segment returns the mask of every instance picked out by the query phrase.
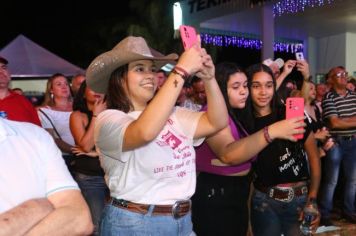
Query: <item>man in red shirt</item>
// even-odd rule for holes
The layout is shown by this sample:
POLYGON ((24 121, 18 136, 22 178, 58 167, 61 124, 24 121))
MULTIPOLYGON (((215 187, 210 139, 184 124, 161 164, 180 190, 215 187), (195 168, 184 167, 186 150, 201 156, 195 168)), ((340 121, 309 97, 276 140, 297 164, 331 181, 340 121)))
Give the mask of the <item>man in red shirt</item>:
POLYGON ((32 104, 23 96, 13 92, 9 88, 10 81, 11 79, 9 71, 7 66, 8 62, 6 59, 0 56, 0 111, 5 111, 9 120, 28 122, 41 126, 41 124, 36 111, 32 104))

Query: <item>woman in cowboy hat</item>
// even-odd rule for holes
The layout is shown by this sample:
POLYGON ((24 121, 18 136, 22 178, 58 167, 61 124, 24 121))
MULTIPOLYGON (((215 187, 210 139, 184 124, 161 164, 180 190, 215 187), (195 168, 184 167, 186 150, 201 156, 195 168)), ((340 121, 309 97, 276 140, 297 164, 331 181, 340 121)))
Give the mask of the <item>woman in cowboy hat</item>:
POLYGON ((157 86, 155 71, 168 62, 177 59, 177 55, 173 54, 164 56, 148 47, 144 39, 140 37, 127 37, 111 50, 99 56, 92 62, 87 71, 87 83, 95 92, 106 93, 106 98, 108 109, 96 117, 95 130, 95 140, 111 197, 110 203, 104 210, 100 227, 101 235, 192 235, 192 227, 190 210, 191 206, 190 199, 195 189, 196 179, 195 154, 193 146, 200 144, 204 137, 220 130, 227 125, 228 116, 224 100, 214 76, 215 68, 210 56, 197 44, 182 54, 175 67, 158 93, 154 96, 157 86), (208 104, 208 110, 204 112, 195 112, 174 106, 185 81, 192 75, 196 75, 204 80, 208 104))

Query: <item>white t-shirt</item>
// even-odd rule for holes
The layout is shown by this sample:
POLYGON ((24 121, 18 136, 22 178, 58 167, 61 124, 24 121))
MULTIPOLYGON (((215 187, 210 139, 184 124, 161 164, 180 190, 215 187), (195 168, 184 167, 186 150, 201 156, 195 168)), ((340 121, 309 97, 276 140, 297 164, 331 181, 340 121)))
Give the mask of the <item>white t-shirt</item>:
POLYGON ((78 189, 78 186, 69 173, 59 150, 54 142, 52 137, 43 129, 35 125, 29 123, 12 121, 0 118, 0 213, 4 212, 27 200, 34 198, 42 198, 59 191, 70 189, 78 189))
MULTIPOLYGON (((74 146, 75 142, 70 130, 69 122, 70 116, 72 112, 60 111, 53 110, 48 107, 46 108, 44 107, 39 109, 46 113, 53 123, 55 127, 62 139, 64 141, 70 145, 74 146)), ((38 111, 38 113, 41 123, 42 127, 46 129, 53 129, 53 127, 48 119, 42 112, 38 111)))
POLYGON ((188 109, 176 107, 174 111, 170 116, 164 128, 154 140, 144 146, 128 151, 122 152, 122 147, 124 134, 127 127, 131 122, 138 118, 141 112, 132 112, 127 114, 117 110, 106 110, 100 114, 95 124, 94 138, 100 157, 101 164, 105 172, 106 181, 111 193, 111 196, 116 198, 144 204, 173 204, 179 200, 186 200, 190 198, 195 191, 196 181, 196 176, 195 153, 193 145, 198 145, 203 142, 203 139, 197 140, 193 142, 193 137, 199 120, 202 113, 190 111, 188 109))

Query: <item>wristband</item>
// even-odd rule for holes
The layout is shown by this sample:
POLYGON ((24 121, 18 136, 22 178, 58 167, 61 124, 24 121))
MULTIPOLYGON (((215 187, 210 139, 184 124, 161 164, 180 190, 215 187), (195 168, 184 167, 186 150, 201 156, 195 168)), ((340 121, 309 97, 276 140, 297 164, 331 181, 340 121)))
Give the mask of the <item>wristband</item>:
POLYGON ((186 78, 184 74, 174 69, 170 72, 177 75, 179 75, 185 82, 187 78, 186 78))
POLYGON ((272 143, 273 140, 270 136, 268 130, 268 126, 265 126, 263 130, 265 141, 266 139, 267 143, 272 143))
POLYGON ((92 117, 97 117, 97 115, 95 114, 93 114, 92 117))
POLYGON ((190 76, 188 72, 184 69, 182 67, 176 66, 175 66, 173 70, 176 70, 174 71, 183 73, 183 76, 184 80, 187 80, 190 76))

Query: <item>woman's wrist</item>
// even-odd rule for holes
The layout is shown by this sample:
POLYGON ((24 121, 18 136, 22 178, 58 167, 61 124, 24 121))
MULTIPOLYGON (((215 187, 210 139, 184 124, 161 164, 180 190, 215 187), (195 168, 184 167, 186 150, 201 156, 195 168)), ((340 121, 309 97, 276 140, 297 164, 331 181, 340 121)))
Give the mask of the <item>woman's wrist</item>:
POLYGON ((188 71, 181 66, 177 65, 176 65, 171 72, 172 73, 178 75, 185 81, 186 81, 190 78, 190 74, 187 72, 188 71))
POLYGON ((272 143, 273 141, 273 139, 270 135, 269 130, 269 126, 265 126, 263 129, 263 131, 264 137, 267 143, 272 143))

